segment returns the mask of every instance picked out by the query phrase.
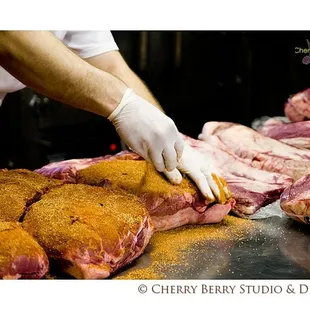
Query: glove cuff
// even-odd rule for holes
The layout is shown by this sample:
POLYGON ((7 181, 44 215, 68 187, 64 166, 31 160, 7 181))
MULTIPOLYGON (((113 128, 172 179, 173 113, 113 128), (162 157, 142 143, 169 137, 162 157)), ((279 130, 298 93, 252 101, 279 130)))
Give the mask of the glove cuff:
POLYGON ((131 101, 127 100, 133 91, 132 89, 128 88, 125 92, 120 103, 119 104, 112 113, 108 116, 108 120, 112 122, 114 119, 118 114, 118 113, 131 101))

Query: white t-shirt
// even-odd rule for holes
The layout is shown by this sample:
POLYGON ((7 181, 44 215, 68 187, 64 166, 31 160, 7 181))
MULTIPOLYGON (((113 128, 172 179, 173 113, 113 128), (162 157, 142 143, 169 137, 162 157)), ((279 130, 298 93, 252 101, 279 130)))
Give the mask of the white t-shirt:
MULTIPOLYGON (((74 51, 82 58, 87 58, 91 57, 96 56, 103 53, 114 50, 118 50, 118 47, 110 31, 52 31, 52 33, 60 39, 66 46, 74 51)), ((7 93, 14 92, 26 87, 20 82, 0 66, 0 106, 3 100, 7 93)))

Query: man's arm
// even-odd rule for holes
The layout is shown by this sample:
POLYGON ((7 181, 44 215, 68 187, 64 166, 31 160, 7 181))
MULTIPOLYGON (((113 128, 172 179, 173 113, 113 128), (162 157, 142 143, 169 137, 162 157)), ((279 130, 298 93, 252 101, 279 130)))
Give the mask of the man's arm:
POLYGON ((51 32, 39 31, 0 31, 0 65, 24 84, 40 93, 58 101, 107 117, 117 106, 120 102, 127 88, 123 82, 114 76, 92 66, 71 51, 59 40, 51 32))
POLYGON ((143 82, 130 68, 125 61, 121 54, 117 51, 111 51, 86 59, 85 59, 88 63, 102 70, 110 73, 118 78, 124 82, 128 87, 133 89, 137 94, 164 112, 163 109, 159 103, 155 98, 147 87, 143 82))
POLYGON ((19 32, 12 31, 0 32, 0 64, 20 81, 38 92, 58 101, 107 117, 112 122, 121 138, 128 146, 153 164, 158 171, 166 171, 169 181, 179 184, 183 178, 177 168, 181 171, 190 175, 205 196, 211 201, 215 199, 212 193, 218 198, 219 185, 211 183, 209 167, 203 175, 197 159, 190 157, 182 165, 178 164, 177 159, 181 158, 183 151, 184 143, 173 121, 159 110, 160 106, 142 82, 125 65, 125 61, 120 67, 118 60, 115 67, 113 61, 93 63, 97 68, 88 63, 67 48, 50 32, 27 31, 19 32), (134 89, 140 96, 130 89, 126 86, 134 89), (197 166, 190 166, 193 162, 197 166))
MULTIPOLYGON (((208 202, 217 200, 221 203, 225 203, 230 196, 230 193, 225 182, 214 173, 215 168, 210 165, 208 159, 201 159, 201 155, 195 150, 188 145, 185 145, 183 155, 178 165, 177 169, 171 172, 165 171, 164 172, 167 178, 173 183, 180 183, 182 179, 180 172, 187 174, 196 184, 201 191, 206 197, 208 202)), ((91 64, 102 70, 106 71, 114 75, 126 83, 128 87, 132 88, 137 94, 158 108, 163 111, 160 105, 145 85, 129 67, 121 55, 118 51, 111 51, 86 59, 91 64)))

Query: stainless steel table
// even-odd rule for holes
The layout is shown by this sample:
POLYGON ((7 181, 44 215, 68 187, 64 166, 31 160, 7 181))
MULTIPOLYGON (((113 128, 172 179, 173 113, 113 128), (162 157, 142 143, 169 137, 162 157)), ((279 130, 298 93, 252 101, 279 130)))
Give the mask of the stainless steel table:
MULTIPOLYGON (((273 217, 259 221, 259 229, 255 229, 241 240, 233 241, 228 240, 208 241, 202 243, 187 250, 186 259, 188 263, 189 267, 183 269, 181 263, 177 268, 177 272, 170 270, 168 266, 164 268, 165 278, 168 279, 310 279, 310 227, 299 224, 288 218, 273 217), (191 260, 191 253, 195 251, 195 260, 191 260)), ((151 263, 150 254, 152 250, 149 246, 145 252, 135 263, 117 275, 125 275, 132 270, 138 270, 147 266, 151 263)))

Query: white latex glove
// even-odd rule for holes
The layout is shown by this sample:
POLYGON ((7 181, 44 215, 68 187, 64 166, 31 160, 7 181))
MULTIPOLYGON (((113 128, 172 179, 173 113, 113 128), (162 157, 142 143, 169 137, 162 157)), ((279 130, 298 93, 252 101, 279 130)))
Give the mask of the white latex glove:
POLYGON ((197 186, 208 202, 212 202, 216 201, 221 203, 225 203, 230 196, 231 196, 225 181, 218 173, 210 158, 203 155, 185 143, 183 154, 175 170, 170 172, 164 170, 164 173, 169 180, 174 184, 178 184, 182 181, 182 177, 181 172, 187 175, 195 182, 197 186))
POLYGON ((171 171, 175 169, 177 165, 177 161, 181 158, 184 146, 184 142, 173 121, 157 108, 139 96, 134 93, 131 89, 127 89, 120 103, 108 118, 112 122, 121 138, 127 146, 146 160, 154 165, 159 172, 167 171, 171 171))

